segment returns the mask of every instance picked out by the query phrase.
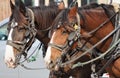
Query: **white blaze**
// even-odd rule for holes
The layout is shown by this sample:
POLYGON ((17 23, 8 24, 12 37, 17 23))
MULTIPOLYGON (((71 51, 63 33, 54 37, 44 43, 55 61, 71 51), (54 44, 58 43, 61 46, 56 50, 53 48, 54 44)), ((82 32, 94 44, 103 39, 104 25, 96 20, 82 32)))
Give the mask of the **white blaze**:
MULTIPOLYGON (((15 60, 15 55, 14 57, 13 47, 9 45, 6 45, 5 58, 5 63, 10 62, 11 58, 14 62, 15 60)), ((11 40, 12 42, 12 35, 13 29, 11 29, 9 35, 8 36, 8 40, 11 40)))
MULTIPOLYGON (((44 59, 46 65, 49 65, 51 61, 51 46, 48 46, 45 58, 44 59)), ((56 33, 53 33, 53 35, 50 41, 50 43, 53 43, 54 34, 56 33)))

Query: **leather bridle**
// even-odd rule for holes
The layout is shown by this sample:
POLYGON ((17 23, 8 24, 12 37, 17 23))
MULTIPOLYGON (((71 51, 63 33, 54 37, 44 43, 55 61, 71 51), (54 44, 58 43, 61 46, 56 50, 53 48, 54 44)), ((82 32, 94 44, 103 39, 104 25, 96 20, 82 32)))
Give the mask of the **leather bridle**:
MULTIPOLYGON (((27 24, 29 25, 25 25, 24 23, 24 29, 26 30, 25 37, 23 41, 15 41, 9 40, 7 41, 7 45, 11 45, 12 46, 16 49, 18 50, 19 54, 16 55, 16 60, 19 60, 22 54, 26 57, 27 56, 27 52, 31 46, 32 44, 35 40, 36 32, 37 32, 35 28, 34 19, 34 15, 31 9, 27 8, 26 7, 27 14, 26 12, 27 17, 28 18, 26 18, 29 23, 27 24)), ((14 18, 11 22, 11 29, 13 29, 13 30, 17 27, 19 26, 17 24, 14 20, 14 18)))
MULTIPOLYGON (((50 70, 54 65, 58 64, 56 65, 61 65, 63 62, 63 58, 67 56, 65 55, 68 55, 70 50, 74 43, 78 41, 79 40, 81 35, 80 32, 81 28, 79 27, 81 27, 80 24, 79 20, 80 22, 80 18, 78 14, 77 15, 77 21, 71 23, 67 22, 66 24, 70 26, 69 27, 71 30, 72 31, 67 33, 69 33, 69 35, 65 44, 64 45, 60 45, 53 43, 48 43, 48 46, 50 46, 62 52, 62 56, 61 54, 60 58, 57 59, 54 63, 49 66, 50 70)), ((62 21, 59 21, 57 28, 57 29, 61 27, 59 26, 63 26, 65 25, 60 25, 63 23, 59 23, 62 21)), ((66 30, 68 29, 66 28, 65 28, 66 30)), ((69 59, 68 57, 67 59, 69 59)))
MULTIPOLYGON (((79 33, 80 31, 80 29, 78 29, 79 32, 73 31, 75 32, 70 33, 69 35, 67 42, 66 41, 65 45, 60 45, 49 43, 49 47, 50 46, 59 50, 63 53, 62 54, 55 62, 56 63, 52 63, 54 64, 49 67, 52 67, 56 65, 60 66, 58 67, 63 67, 67 65, 69 65, 73 62, 74 62, 79 58, 75 58, 67 61, 68 62, 63 63, 62 60, 63 62, 63 57, 67 55, 68 53, 69 55, 69 51, 74 43, 75 43, 77 40, 79 44, 79 39, 82 38, 82 35, 79 33), (73 37, 71 38, 69 38, 69 37, 73 37), (78 34, 80 35, 77 35, 78 34), (69 45, 70 44, 72 45, 69 45)), ((106 24, 114 17, 116 17, 114 16, 118 13, 115 13, 114 15, 109 18, 109 19, 105 21, 99 26, 95 29, 89 32, 88 34, 92 34, 99 30, 101 28, 106 24)), ((88 41, 86 41, 85 44, 82 44, 80 42, 80 47, 77 46, 76 48, 78 47, 79 49, 75 49, 75 51, 82 51, 83 50, 84 54, 83 52, 84 55, 88 53, 90 51, 88 50, 89 48, 85 49, 83 48, 87 45, 86 44, 88 41)), ((82 55, 78 56, 80 57, 84 56, 82 55)), ((92 48, 94 47, 90 48, 91 49, 94 49, 92 48)), ((77 26, 80 27, 80 26, 81 25, 77 26)), ((114 29, 113 33, 115 31, 114 29)), ((74 50, 73 51, 75 54, 74 50)))

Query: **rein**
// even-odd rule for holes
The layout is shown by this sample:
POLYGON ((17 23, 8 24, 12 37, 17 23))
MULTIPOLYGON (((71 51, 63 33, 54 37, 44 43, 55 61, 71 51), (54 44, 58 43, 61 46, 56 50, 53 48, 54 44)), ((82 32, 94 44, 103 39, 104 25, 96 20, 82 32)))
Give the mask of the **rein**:
POLYGON ((53 27, 52 26, 48 27, 49 28, 38 30, 41 31, 48 31, 53 27))
MULTIPOLYGON (((96 32, 106 24, 112 19, 114 19, 112 18, 118 14, 116 12, 115 14, 111 16, 111 17, 101 24, 96 28, 90 32, 88 32, 88 34, 92 34, 96 32)), ((82 49, 93 36, 91 36, 81 47, 80 49, 82 49)), ((115 36, 117 35, 113 35, 115 36)), ((116 37, 114 37, 114 38, 115 38, 116 37)), ((116 41, 116 40, 115 39, 115 41, 116 41)), ((114 41, 113 40, 113 42, 114 42, 114 41)), ((112 43, 111 42, 111 44, 112 44, 112 43)))
POLYGON ((95 29, 88 33, 91 34, 92 34, 99 30, 99 29, 109 22, 117 13, 115 13, 115 14, 111 16, 111 17, 101 24, 95 29))
MULTIPOLYGON (((108 53, 120 43, 120 39, 114 44, 107 51, 99 56, 86 62, 81 63, 81 62, 78 62, 77 64, 73 65, 72 69, 76 68, 76 67, 82 66, 83 67, 84 65, 91 63, 102 58, 104 59, 104 58, 108 52, 108 53)), ((88 51, 85 52, 86 55, 86 52, 88 53, 88 51, 91 51, 91 49, 88 50, 88 51)), ((73 60, 66 63, 67 64, 73 61, 73 60)), ((61 65, 65 65, 65 63, 61 65)), ((81 57, 84 56, 84 54, 81 57)), ((120 28, 120 27, 118 29, 120 28)), ((94 46, 93 46, 94 47, 94 46)), ((95 46, 96 47, 96 46, 95 46)), ((114 55, 115 56, 115 55, 114 55)), ((115 58, 115 57, 114 57, 115 58)), ((76 60, 76 59, 75 60, 76 60)))
POLYGON ((112 35, 118 30, 120 29, 120 27, 117 28, 110 33, 105 37, 94 45, 94 46, 83 53, 79 56, 75 58, 70 60, 71 61, 67 61, 67 62, 62 64, 62 66, 66 65, 73 62, 77 60, 88 53, 89 52, 97 46, 108 38, 112 35))
POLYGON ((28 67, 23 64, 19 64, 20 66, 28 70, 41 70, 46 69, 46 67, 36 68, 32 68, 28 67))
MULTIPOLYGON (((25 58, 25 60, 22 61, 23 61, 18 63, 18 65, 20 65, 22 67, 28 70, 42 70, 42 69, 46 69, 45 67, 41 67, 41 68, 31 68, 26 66, 23 64, 25 61, 31 62, 31 61, 35 61, 37 56, 34 56, 34 59, 29 59, 32 56, 33 57, 32 55, 35 53, 38 47, 38 52, 39 52, 40 49, 41 49, 42 43, 37 46, 37 48, 29 55, 29 57, 25 58)), ((38 53, 37 54, 38 54, 38 53)))
MULTIPOLYGON (((108 38, 112 35, 117 31, 120 29, 120 26, 113 30, 111 33, 110 33, 105 37, 103 39, 96 43, 95 45, 83 53, 79 56, 66 62, 61 64, 62 67, 69 64, 79 59, 79 58, 81 58, 82 56, 86 55, 88 52, 91 52, 91 50, 93 50, 97 46, 108 38)), ((78 66, 83 66, 92 62, 96 61, 97 60, 104 57, 106 55, 110 52, 111 49, 113 49, 120 42, 120 40, 117 41, 117 42, 115 42, 115 44, 113 46, 111 46, 111 48, 108 49, 105 53, 101 54, 100 56, 86 62, 81 63, 81 62, 77 63, 77 64, 73 65, 73 68, 79 67, 78 66)), ((98 30, 98 28, 101 28, 102 27, 102 25, 104 25, 105 23, 100 25, 101 26, 94 30, 94 31, 97 31, 98 30)), ((114 14, 111 18, 111 20, 113 16, 115 16, 114 14)), ((109 21, 110 21, 110 18, 109 21)), ((108 20, 107 20, 108 21, 108 20)), ((107 22, 106 22, 107 23, 107 22)), ((93 33, 93 32, 92 32, 93 33)))
MULTIPOLYGON (((111 36, 120 29, 120 27, 116 27, 116 29, 115 29, 105 37, 94 45, 94 46, 89 49, 83 53, 79 56, 73 59, 66 61, 68 62, 62 63, 60 64, 59 62, 59 66, 62 67, 63 67, 77 60, 83 56, 85 55, 92 50, 101 43, 111 36)), ((83 66, 90 63, 95 61, 101 58, 102 58, 109 53, 109 51, 115 47, 120 41, 120 40, 118 41, 110 48, 104 53, 100 55, 100 56, 86 62, 80 63, 82 62, 76 63, 78 64, 73 65, 72 69, 73 69, 79 66, 83 66)), ((90 34, 95 33, 97 31, 107 23, 118 13, 115 13, 114 15, 109 18, 111 19, 108 19, 104 22, 98 27, 92 31, 88 33, 90 34)), ((63 54, 64 56, 64 53, 63 54)))
MULTIPOLYGON (((70 56, 66 53, 68 52, 70 48, 74 43, 75 42, 79 39, 81 34, 79 33, 81 29, 79 21, 80 21, 80 17, 78 13, 77 12, 77 16, 76 14, 78 25, 74 24, 76 25, 71 28, 74 28, 74 31, 71 33, 70 34, 67 41, 64 45, 60 45, 53 43, 48 43, 48 46, 50 46, 59 50, 62 51, 62 54, 60 58, 58 58, 58 60, 53 63, 53 64, 48 67, 51 68, 55 65, 57 64, 59 67, 59 64, 61 64, 63 59, 61 58, 64 58, 67 54, 68 56, 68 57, 70 56)), ((58 27, 60 26, 59 24, 58 27)), ((60 22, 60 24, 61 24, 61 23, 60 22)), ((69 58, 68 58, 68 59, 69 59, 69 58)))
POLYGON ((61 51, 67 47, 68 42, 66 42, 65 45, 59 45, 51 43, 47 43, 49 44, 47 45, 57 49, 61 51))
POLYGON ((24 65, 23 63, 27 61, 27 62, 31 62, 36 61, 36 59, 40 49, 41 49, 42 44, 43 43, 39 44, 38 45, 34 51, 27 57, 22 61, 18 63, 16 63, 25 69, 28 70, 41 70, 46 69, 46 67, 36 68, 32 68, 24 65), (38 50, 35 56, 31 56, 36 52, 36 50, 38 50), (31 60, 30 58, 31 57, 31 60))

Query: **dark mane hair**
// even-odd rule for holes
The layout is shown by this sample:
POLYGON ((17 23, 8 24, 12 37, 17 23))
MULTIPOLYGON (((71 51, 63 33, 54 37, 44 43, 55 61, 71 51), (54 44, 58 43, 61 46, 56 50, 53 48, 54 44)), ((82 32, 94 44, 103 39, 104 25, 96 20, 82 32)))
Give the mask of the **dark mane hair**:
POLYGON ((34 7, 30 8, 32 9, 34 13, 35 19, 36 20, 35 23, 37 27, 42 27, 40 28, 38 29, 44 29, 50 26, 52 24, 49 24, 53 21, 50 19, 54 19, 59 12, 58 7, 56 6, 41 6, 39 7, 34 7))
MULTIPOLYGON (((35 25, 37 28, 38 29, 43 29, 47 28, 52 24, 49 24, 53 22, 52 21, 51 19, 53 19, 57 16, 56 15, 61 11, 59 10, 57 5, 51 5, 47 6, 41 5, 42 6, 32 7, 28 7, 34 12, 35 20, 35 25)), ((24 23, 24 21, 20 14, 19 8, 18 7, 14 7, 16 8, 14 9, 10 18, 10 21, 14 18, 16 22, 20 22, 24 23)))
POLYGON ((56 29, 57 28, 59 24, 63 24, 64 22, 68 20, 67 17, 69 10, 69 8, 65 8, 67 9, 62 10, 57 16, 53 22, 52 25, 52 30, 56 29))
POLYGON ((90 3, 92 4, 85 5, 79 8, 80 9, 90 9, 93 8, 91 9, 99 7, 100 5, 96 3, 90 3))

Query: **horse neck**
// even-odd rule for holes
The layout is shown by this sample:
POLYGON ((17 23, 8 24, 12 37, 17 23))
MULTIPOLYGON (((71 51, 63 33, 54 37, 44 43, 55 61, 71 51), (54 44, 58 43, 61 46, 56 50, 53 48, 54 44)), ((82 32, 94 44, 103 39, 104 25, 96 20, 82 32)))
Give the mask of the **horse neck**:
MULTIPOLYGON (((83 6, 82 8, 79 8, 79 13, 83 17, 83 19, 85 19, 84 21, 86 21, 86 18, 87 16, 91 17, 91 21, 93 17, 93 20, 95 20, 95 18, 97 19, 97 18, 100 19, 99 17, 101 17, 102 18, 102 20, 98 20, 101 21, 101 23, 100 22, 96 22, 100 24, 105 20, 109 18, 115 14, 115 10, 114 10, 114 7, 112 5, 107 5, 107 4, 101 4, 100 5, 95 3, 91 3, 90 5, 83 6), (87 15, 85 18, 85 15, 87 15), (102 14, 104 14, 102 15, 102 14), (84 13, 85 13, 85 14, 84 13), (104 16, 105 16, 105 17, 104 16), (104 18, 103 17, 104 17, 104 18)), ((115 17, 111 19, 111 21, 113 25, 116 25, 114 24, 115 23, 115 17)), ((97 26, 97 25, 96 25, 97 26)))
MULTIPOLYGON (((102 7, 99 7, 97 8, 86 9, 80 10, 79 14, 80 12, 81 17, 82 21, 81 19, 82 23, 82 27, 89 32, 90 31, 94 30, 96 28, 106 21, 108 19, 110 18, 108 17, 111 17, 113 15, 114 15, 112 12, 111 16, 110 15, 109 13, 109 16, 106 14, 106 13, 102 7)), ((108 22, 112 24, 113 27, 113 25, 111 21, 110 21, 108 22)))
MULTIPOLYGON (((84 31, 89 32, 90 32, 98 27, 108 19, 109 19, 104 10, 102 9, 104 8, 98 8, 94 9, 90 9, 82 10, 82 12, 81 12, 84 18, 85 19, 81 21, 84 21, 83 27, 82 27, 84 31)), ((108 23, 103 26, 103 27, 98 30, 94 36, 90 41, 91 44, 92 42, 93 46, 95 44, 111 32, 114 28, 114 27, 111 21, 108 22, 108 23)), ((110 38, 106 40, 105 44, 102 44, 105 46, 101 46, 101 45, 97 47, 99 49, 103 52, 107 50, 108 46, 109 47, 112 40, 112 38, 110 38)))
POLYGON ((33 11, 35 19, 35 28, 37 29, 37 33, 36 38, 44 44, 47 45, 48 41, 49 43, 48 32, 50 31, 45 29, 47 29, 51 26, 53 21, 57 15, 60 11, 55 5, 55 7, 49 6, 41 6, 37 7, 31 8, 33 11), (43 30, 47 30, 45 31, 41 31, 43 30))

